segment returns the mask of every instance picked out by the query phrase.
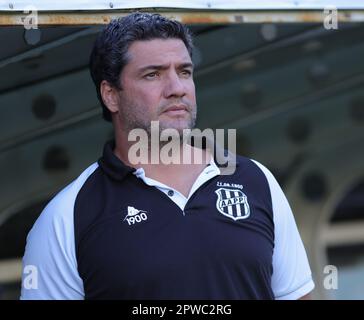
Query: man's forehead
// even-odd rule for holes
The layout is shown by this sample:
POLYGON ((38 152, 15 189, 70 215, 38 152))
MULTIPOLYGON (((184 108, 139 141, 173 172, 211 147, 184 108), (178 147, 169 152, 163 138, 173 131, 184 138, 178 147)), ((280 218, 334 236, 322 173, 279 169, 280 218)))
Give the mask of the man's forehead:
POLYGON ((128 51, 129 57, 129 62, 136 62, 146 64, 164 64, 168 58, 174 58, 179 60, 183 63, 189 62, 191 61, 190 56, 186 47, 183 41, 179 39, 163 39, 141 40, 136 41, 131 44, 128 51))

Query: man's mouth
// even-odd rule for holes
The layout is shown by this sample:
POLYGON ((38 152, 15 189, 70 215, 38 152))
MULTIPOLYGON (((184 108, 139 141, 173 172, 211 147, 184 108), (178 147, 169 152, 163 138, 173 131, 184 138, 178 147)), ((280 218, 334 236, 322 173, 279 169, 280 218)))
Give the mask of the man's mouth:
POLYGON ((174 105, 169 107, 162 113, 166 113, 167 115, 174 116, 183 115, 188 112, 188 108, 184 105, 174 105))

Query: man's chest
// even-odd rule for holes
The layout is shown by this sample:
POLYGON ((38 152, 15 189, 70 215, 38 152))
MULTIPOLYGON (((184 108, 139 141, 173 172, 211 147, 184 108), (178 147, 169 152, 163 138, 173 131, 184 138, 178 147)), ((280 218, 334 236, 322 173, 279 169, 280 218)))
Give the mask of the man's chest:
POLYGON ((235 269, 238 275, 249 267, 270 270, 274 241, 274 228, 269 210, 247 188, 243 191, 239 186, 213 179, 196 191, 182 210, 164 193, 153 187, 145 187, 141 191, 130 186, 103 200, 109 203, 92 208, 99 211, 94 221, 82 233, 82 237, 78 237, 78 259, 81 272, 89 282, 91 274, 94 279, 107 279, 111 274, 115 275, 114 281, 125 288, 131 288, 153 282, 158 283, 165 281, 179 281, 178 275, 188 273, 186 277, 193 281, 201 275, 212 270, 235 269), (127 192, 128 196, 120 196, 127 192))

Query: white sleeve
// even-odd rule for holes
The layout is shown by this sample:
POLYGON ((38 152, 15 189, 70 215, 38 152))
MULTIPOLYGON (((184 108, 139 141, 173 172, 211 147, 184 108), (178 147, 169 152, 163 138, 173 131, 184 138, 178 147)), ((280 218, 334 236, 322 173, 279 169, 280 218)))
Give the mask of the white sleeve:
POLYGON ((84 295, 83 282, 78 273, 75 249, 74 226, 74 219, 73 210, 76 197, 78 192, 89 175, 97 168, 97 164, 93 164, 82 173, 81 176, 55 196, 45 208, 37 220, 27 237, 27 242, 23 259, 23 272, 22 277, 21 300, 77 300, 84 299, 84 295))
POLYGON ((271 193, 272 201, 275 239, 275 245, 273 255, 273 272, 271 286, 276 299, 285 300, 293 300, 298 299, 313 290, 314 285, 309 264, 304 246, 298 231, 292 211, 286 198, 280 186, 270 171, 258 162, 254 161, 261 169, 264 173, 268 181, 271 193))

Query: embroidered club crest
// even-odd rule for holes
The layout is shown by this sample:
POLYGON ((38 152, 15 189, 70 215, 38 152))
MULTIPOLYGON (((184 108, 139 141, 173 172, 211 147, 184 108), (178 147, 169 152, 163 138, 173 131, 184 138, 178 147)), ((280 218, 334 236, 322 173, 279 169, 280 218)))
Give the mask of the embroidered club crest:
POLYGON ((235 221, 241 219, 245 219, 249 217, 250 213, 250 208, 247 200, 247 196, 239 189, 234 189, 220 188, 214 191, 218 195, 216 206, 219 212, 235 221))

